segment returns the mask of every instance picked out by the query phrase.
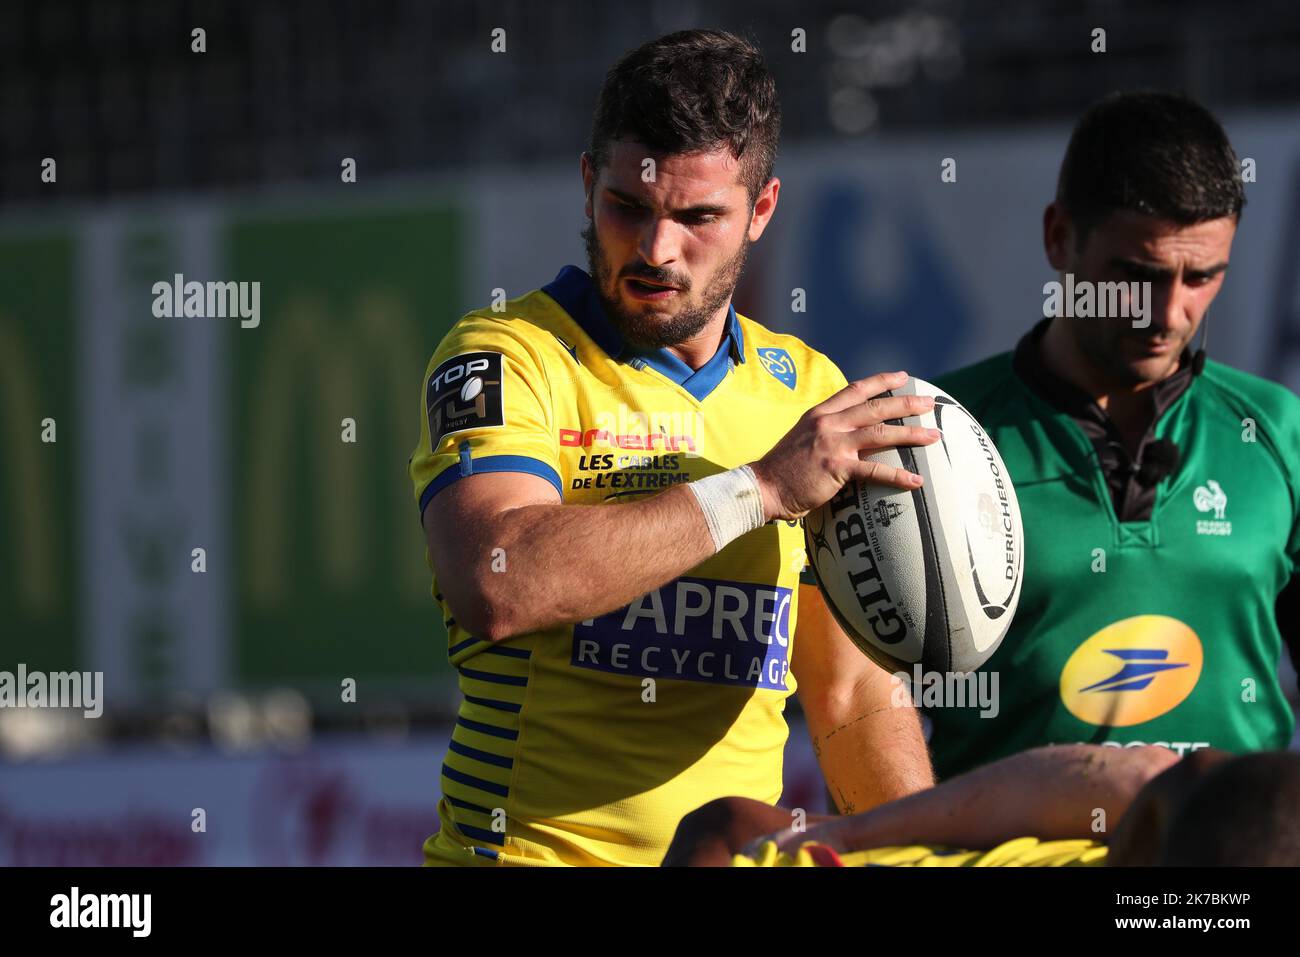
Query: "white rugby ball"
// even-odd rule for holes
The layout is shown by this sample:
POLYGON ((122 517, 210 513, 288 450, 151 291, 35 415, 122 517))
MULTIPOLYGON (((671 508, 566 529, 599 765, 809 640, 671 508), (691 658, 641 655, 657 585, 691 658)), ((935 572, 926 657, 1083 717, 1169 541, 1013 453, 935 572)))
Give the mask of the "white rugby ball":
POLYGON ((911 491, 853 481, 804 519, 808 558, 832 613, 861 650, 887 670, 912 672, 917 663, 927 672, 971 672, 990 658, 1009 628, 1019 600, 1023 575, 1023 529, 1015 491, 1000 455, 978 422, 956 400, 925 380, 912 378, 892 395, 934 395, 934 411, 891 423, 941 429, 944 439, 930 446, 897 448, 873 454, 870 458, 920 474, 925 484, 911 491))

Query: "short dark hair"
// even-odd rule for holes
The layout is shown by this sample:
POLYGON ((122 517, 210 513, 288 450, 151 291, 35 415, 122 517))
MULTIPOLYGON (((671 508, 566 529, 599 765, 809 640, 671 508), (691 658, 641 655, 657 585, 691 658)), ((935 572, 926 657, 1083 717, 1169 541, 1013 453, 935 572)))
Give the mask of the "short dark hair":
POLYGON ((1210 771, 1179 804, 1167 829, 1160 864, 1177 866, 1300 866, 1300 818, 1295 811, 1300 804, 1300 754, 1284 751, 1252 753, 1229 760, 1210 771))
POLYGON ((772 175, 780 129, 780 109, 774 81, 756 45, 740 37, 722 31, 694 30, 673 33, 646 43, 623 56, 608 72, 600 93, 591 128, 589 151, 595 169, 599 171, 608 159, 608 143, 619 138, 640 142, 656 152, 672 154, 709 151, 725 145, 741 163, 740 179, 747 187, 751 206, 772 175))
POLYGON ((1183 95, 1153 91, 1111 93, 1088 108, 1074 128, 1060 171, 1056 197, 1076 226, 1080 245, 1090 230, 1115 211, 1127 210, 1168 219, 1185 226, 1227 216, 1239 218, 1246 201, 1237 156, 1222 126, 1208 110, 1183 95))

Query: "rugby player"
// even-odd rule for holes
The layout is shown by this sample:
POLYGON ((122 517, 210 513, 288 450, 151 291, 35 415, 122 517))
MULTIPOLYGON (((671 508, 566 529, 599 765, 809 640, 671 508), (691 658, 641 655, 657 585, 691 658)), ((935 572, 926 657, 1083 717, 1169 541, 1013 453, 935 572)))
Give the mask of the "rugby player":
POLYGON ((1300 799, 1300 753, 1277 751, 1238 756, 1218 749, 1203 749, 1180 759, 1171 750, 1155 746, 1118 750, 1095 745, 1064 745, 1031 749, 945 781, 933 788, 852 817, 810 819, 813 827, 795 828, 792 812, 736 797, 714 801, 683 819, 664 862, 665 866, 721 866, 729 864, 775 866, 1131 866, 1135 865, 1220 866, 1300 864, 1300 821, 1293 811, 1300 799))
POLYGON ((1109 95, 1087 110, 1074 130, 1060 170, 1057 194, 1043 215, 1043 247, 1064 288, 1095 289, 1093 312, 1114 283, 1149 283, 1150 296, 1116 297, 1132 313, 1145 297, 1149 315, 1081 317, 1078 309, 1037 322, 1013 350, 936 380, 980 421, 999 449, 1016 487, 1024 523, 1025 575, 1017 616, 999 649, 985 666, 1001 674, 1000 710, 992 719, 961 708, 928 708, 935 770, 942 778, 1042 743, 1091 742, 1125 748, 1157 743, 1182 754, 1211 746, 1237 752, 1286 747, 1295 723, 1277 676, 1282 644, 1274 606, 1300 560, 1300 399, 1281 386, 1209 360, 1192 346, 1225 277, 1245 197, 1237 157, 1220 124, 1204 108, 1181 96, 1142 92, 1109 95))
POLYGON ((431 357, 421 395, 421 436, 409 466, 463 701, 442 770, 439 831, 425 843, 426 864, 659 864, 681 816, 716 796, 738 794, 772 804, 781 794, 785 699, 797 688, 822 770, 842 812, 859 811, 931 785, 932 775, 916 711, 890 707, 890 676, 867 660, 835 624, 815 586, 807 585, 800 517, 829 499, 850 478, 915 489, 920 477, 862 460, 883 447, 932 444, 938 433, 886 422, 933 406, 929 399, 876 396, 906 381, 902 372, 849 382, 827 357, 736 312, 730 301, 750 244, 759 239, 775 211, 781 182, 772 175, 780 115, 773 80, 752 44, 723 32, 691 31, 664 36, 625 55, 604 80, 582 164, 588 271, 566 265, 551 282, 496 309, 477 309, 458 321, 431 357))

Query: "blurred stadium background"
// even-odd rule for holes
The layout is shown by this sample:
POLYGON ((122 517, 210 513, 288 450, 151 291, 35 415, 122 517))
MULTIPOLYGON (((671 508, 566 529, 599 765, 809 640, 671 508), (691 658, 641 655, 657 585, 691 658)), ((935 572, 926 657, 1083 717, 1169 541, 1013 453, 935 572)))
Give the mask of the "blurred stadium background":
MULTIPOLYGON (((1042 313, 1039 223, 1073 119, 1092 99, 1115 88, 1150 86, 1191 92, 1222 116, 1240 154, 1258 163, 1228 282, 1213 311, 1212 356, 1300 388, 1300 6, 1286 0, 1254 2, 828 2, 462 3, 251 0, 8 0, 0 11, 0 669, 104 671, 105 715, 97 721, 54 710, 0 710, 0 864, 417 864, 420 843, 435 824, 439 765, 457 698, 404 466, 418 433, 420 374, 437 341, 461 313, 501 288, 516 296, 582 259, 579 157, 603 72, 632 45, 677 28, 715 26, 750 33, 767 53, 785 108, 780 211, 752 258, 735 302, 742 313, 811 341, 853 375, 902 366, 926 378, 1007 346, 1042 313), (151 285, 173 277, 262 282, 261 325, 153 318, 151 285), (343 417, 357 420, 357 444, 339 442, 343 417), (957 159, 957 183, 940 183, 940 162, 957 159), (57 420, 57 444, 39 441, 43 418, 57 420), (191 549, 206 549, 207 573, 191 573, 191 549), (808 312, 791 313, 793 288, 807 290, 808 312), (356 159, 357 182, 340 182, 343 158, 356 159), (206 30, 206 53, 191 53, 192 29, 206 30), (806 30, 807 53, 791 51, 791 30, 806 30), (1095 27, 1106 29, 1106 53, 1090 52, 1095 27), (56 159, 57 182, 41 181, 44 158, 56 159), (343 679, 356 680, 356 703, 340 700, 343 679), (495 28, 505 29, 506 52, 489 51, 495 28), (191 830, 193 809, 206 811, 206 833, 191 830)), ((824 792, 794 706, 784 804, 818 809, 824 792)))

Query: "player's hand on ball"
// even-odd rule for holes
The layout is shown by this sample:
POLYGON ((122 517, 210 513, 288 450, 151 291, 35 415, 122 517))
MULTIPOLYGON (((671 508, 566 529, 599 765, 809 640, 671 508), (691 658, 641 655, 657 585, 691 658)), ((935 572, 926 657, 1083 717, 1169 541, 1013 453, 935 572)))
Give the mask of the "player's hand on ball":
POLYGON ((931 411, 935 402, 931 396, 881 396, 883 392, 902 386, 909 379, 906 372, 878 374, 849 383, 845 388, 805 413, 796 424, 764 457, 751 465, 761 487, 767 519, 795 519, 826 503, 851 479, 908 489, 921 486, 921 476, 868 458, 876 452, 897 447, 931 445, 941 437, 936 429, 888 424, 892 421, 931 411))

